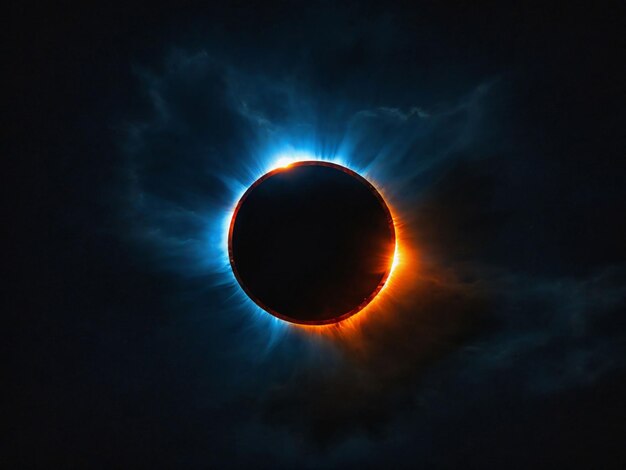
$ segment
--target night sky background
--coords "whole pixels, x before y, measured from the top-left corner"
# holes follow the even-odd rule
[[[181,8],[159,6],[43,7],[35,2],[13,2],[4,16],[5,98],[2,111],[6,242],[2,356],[5,367],[1,467],[37,467],[394,468],[626,468],[626,210],[624,106],[624,8],[620,1],[582,6],[497,2],[490,3],[282,2],[260,5],[236,1]],[[221,249],[223,214],[234,204],[235,188],[283,148],[329,156],[340,153],[357,169],[367,168],[400,216],[419,259],[401,292],[382,316],[369,318],[354,337],[316,337],[281,326],[249,306],[230,280]]]

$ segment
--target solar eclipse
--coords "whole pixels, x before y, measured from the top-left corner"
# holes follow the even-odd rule
[[[228,237],[228,248],[230,264],[237,281],[248,296],[265,311],[287,322],[308,325],[321,325],[339,322],[357,313],[373,300],[383,287],[391,271],[396,243],[396,234],[390,210],[383,198],[373,185],[357,173],[338,164],[322,161],[301,161],[270,171],[254,182],[239,200],[232,217]]]

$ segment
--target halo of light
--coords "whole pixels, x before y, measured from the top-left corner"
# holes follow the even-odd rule
[[[237,301],[259,321],[269,325],[273,331],[273,336],[278,336],[288,328],[293,328],[309,333],[337,336],[343,336],[353,331],[371,315],[383,315],[389,308],[393,298],[400,294],[403,279],[407,277],[408,270],[406,268],[409,261],[409,255],[402,220],[384,188],[366,169],[361,169],[350,163],[347,159],[337,155],[330,157],[318,155],[312,152],[297,150],[289,150],[275,153],[265,159],[254,169],[249,168],[245,178],[229,179],[227,182],[232,191],[232,202],[222,215],[220,248],[221,272],[226,278],[225,282],[233,291],[232,298]],[[303,325],[290,323],[268,314],[249,298],[238,283],[230,266],[228,251],[228,236],[232,217],[239,201],[249,186],[265,174],[279,168],[285,168],[296,162],[309,160],[331,162],[349,169],[362,176],[374,186],[384,199],[391,213],[396,237],[395,248],[390,270],[385,283],[372,301],[357,313],[336,323],[316,325]]]

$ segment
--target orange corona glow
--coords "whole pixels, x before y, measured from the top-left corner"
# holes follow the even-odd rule
[[[394,307],[401,303],[404,296],[410,289],[417,276],[416,252],[412,247],[411,238],[396,211],[385,199],[392,214],[396,238],[394,253],[389,273],[383,285],[371,301],[363,308],[351,316],[336,323],[315,325],[289,324],[293,327],[305,333],[333,338],[355,339],[365,324],[374,320],[378,323],[390,321]]]

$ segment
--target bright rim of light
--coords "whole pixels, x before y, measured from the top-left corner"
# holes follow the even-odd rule
[[[282,327],[289,326],[319,331],[344,324],[353,326],[356,318],[377,305],[383,291],[388,291],[387,287],[391,284],[401,260],[401,251],[399,233],[399,228],[393,209],[378,186],[367,175],[367,171],[362,171],[349,164],[345,159],[338,156],[329,157],[321,157],[307,151],[288,151],[279,153],[268,159],[270,163],[253,172],[251,180],[239,186],[230,210],[226,213],[222,223],[222,251],[230,278],[230,283],[237,288],[237,297],[260,317],[270,321],[274,327]],[[269,314],[254,303],[240,287],[230,267],[230,261],[228,255],[228,236],[231,222],[236,206],[247,189],[257,180],[265,174],[278,169],[287,168],[291,165],[303,161],[323,161],[333,163],[349,169],[366,178],[382,194],[386,204],[392,212],[396,241],[391,267],[385,283],[374,299],[364,308],[352,316],[337,323],[317,325],[300,325],[287,322]]]

